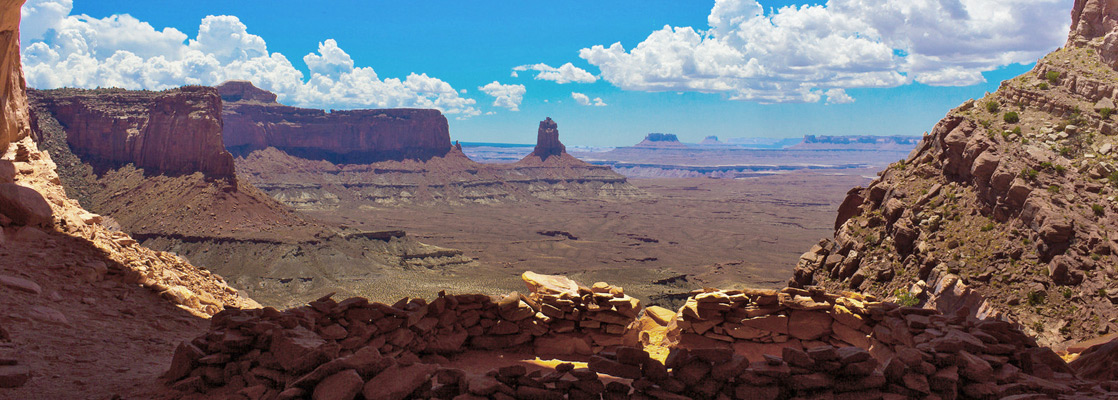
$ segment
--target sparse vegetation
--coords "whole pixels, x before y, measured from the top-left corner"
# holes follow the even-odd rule
[[[979,229],[983,232],[987,232],[993,230],[995,226],[995,223],[991,221],[985,225],[984,225]]]
[[[1101,205],[1096,203],[1091,205],[1091,208],[1093,212],[1096,216],[1103,216],[1105,213],[1105,208]]]
[[[1072,296],[1073,292],[1071,288],[1064,288],[1062,292],[1062,296],[1066,299],[1070,299]]]
[[[1004,113],[1003,120],[1007,123],[1011,123],[1011,124],[1019,122],[1019,115],[1016,111],[1012,111],[1005,114]]]
[[[999,108],[999,103],[996,101],[990,101],[985,104],[985,108],[988,112],[993,113],[994,113],[998,112]]]
[[[1055,71],[1048,71],[1045,75],[1046,79],[1053,85],[1058,84],[1060,76],[1060,73]]]
[[[1026,168],[1021,171],[1021,176],[1031,180],[1036,179],[1039,173],[1036,169]]]
[[[1056,165],[1055,164],[1054,169],[1058,174],[1064,174],[1066,171],[1066,167],[1065,167],[1062,165]]]
[[[1048,83],[1047,82],[1043,82],[1038,85],[1038,88],[1042,90],[1047,90],[1050,88]]]
[[[1046,293],[1042,291],[1030,291],[1027,296],[1027,304],[1030,306],[1037,306],[1045,303]]]
[[[895,292],[896,300],[897,304],[904,307],[911,307],[915,306],[919,304],[919,299],[912,295],[909,291],[902,289],[897,289]]]
[[[1114,109],[1110,108],[1101,108],[1098,112],[1101,118],[1104,119],[1108,119],[1110,115],[1112,115],[1114,111]]]
[[[1110,173],[1107,178],[1110,184],[1115,187],[1118,188],[1118,171],[1117,171]]]
[[[1060,187],[1057,185],[1050,185],[1047,189],[1048,192],[1051,193],[1055,194],[1060,192]]]

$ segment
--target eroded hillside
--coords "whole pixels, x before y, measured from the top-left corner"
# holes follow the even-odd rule
[[[937,124],[905,161],[892,164],[869,187],[852,189],[838,212],[834,242],[824,242],[802,257],[792,284],[820,283],[832,288],[852,288],[949,312],[963,308],[982,317],[1004,317],[1020,323],[1044,345],[1088,338],[1118,330],[1118,287],[1114,278],[1118,277],[1118,202],[1118,145],[1115,104],[1118,75],[1114,63],[1112,2],[1077,0],[1068,45],[1042,58],[1030,72],[1002,83],[998,91],[955,108]]]

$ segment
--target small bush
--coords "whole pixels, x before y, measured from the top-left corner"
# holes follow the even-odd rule
[[[1117,171],[1110,173],[1107,178],[1111,185],[1115,187],[1118,187],[1118,171]]]
[[[1027,304],[1030,306],[1036,306],[1044,303],[1046,295],[1046,293],[1042,291],[1030,291],[1027,296]]]
[[[1071,288],[1064,288],[1062,292],[1063,297],[1066,299],[1070,299],[1072,296],[1073,292]]]
[[[1056,165],[1055,164],[1054,169],[1058,174],[1062,174],[1066,172],[1066,167],[1065,167],[1062,165]]]
[[[1074,155],[1074,151],[1071,147],[1065,146],[1063,146],[1058,149],[1059,154],[1064,157],[1066,158],[1070,158]]]
[[[1054,194],[1060,192],[1060,186],[1056,185],[1050,185],[1047,189],[1047,191]]]
[[[1108,119],[1110,115],[1112,115],[1114,111],[1114,109],[1110,108],[1101,108],[1099,111],[1100,117],[1103,119]]]
[[[1015,123],[1019,122],[1019,114],[1016,112],[1014,112],[1010,111],[1012,112],[1007,112],[1003,117],[1004,121],[1007,123]]]
[[[1046,162],[1041,162],[1039,165],[1040,169],[1045,170],[1054,168],[1053,167],[1053,163],[1045,161]]]
[[[897,299],[896,303],[901,306],[906,307],[911,307],[915,306],[919,303],[919,299],[914,296],[908,291],[901,289],[896,289],[895,294]]]
[[[990,101],[985,104],[985,106],[986,110],[991,113],[996,113],[999,109],[999,103],[995,101]]]
[[[1047,90],[1050,88],[1048,83],[1047,82],[1043,82],[1038,85],[1038,88],[1042,90]]]
[[[995,226],[995,222],[989,222],[989,223],[985,225],[980,228],[982,232],[987,232],[993,230]]]
[[[1053,85],[1058,84],[1060,76],[1059,72],[1053,71],[1048,71],[1045,75],[1046,79]]]
[[[1026,168],[1022,170],[1021,175],[1022,176],[1028,179],[1036,179],[1039,173],[1035,170],[1030,168]]]
[[[1091,204],[1091,208],[1093,212],[1096,216],[1103,216],[1105,213],[1105,208],[1100,204]]]
[[[1022,133],[1022,131],[1020,127],[1015,127],[1012,131],[1013,134],[1021,135]]]

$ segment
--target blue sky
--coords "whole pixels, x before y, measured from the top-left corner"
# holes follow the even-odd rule
[[[954,105],[996,89],[999,82],[1027,71],[1037,58],[1063,44],[1069,21],[1070,0],[833,0],[829,3],[722,1],[503,2],[489,1],[368,2],[364,1],[303,2],[299,1],[198,1],[184,2],[57,0],[30,0],[24,9],[23,42],[24,63],[30,87],[99,86],[158,89],[191,83],[210,84],[233,78],[251,79],[278,93],[285,104],[324,108],[437,107],[447,114],[454,140],[532,143],[538,121],[549,115],[558,122],[563,141],[569,145],[617,146],[635,143],[649,132],[675,132],[684,141],[696,142],[708,135],[723,137],[787,137],[848,134],[915,135],[927,130]],[[570,68],[538,80],[534,69],[514,67],[542,64],[555,69],[570,62]]]

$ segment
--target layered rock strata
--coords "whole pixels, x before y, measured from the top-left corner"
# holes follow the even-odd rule
[[[58,121],[66,132],[66,140],[71,150],[87,162],[101,164],[110,168],[132,164],[150,174],[187,175],[199,172],[211,179],[222,179],[235,182],[233,157],[225,148],[222,138],[221,99],[213,88],[189,86],[160,92],[132,91],[117,89],[84,90],[80,89],[61,89],[45,91],[31,91],[32,103]]]
[[[216,87],[225,103],[223,109],[225,145],[240,156],[268,148],[275,148],[301,158],[327,161],[338,164],[366,164],[380,161],[410,159],[423,160],[445,155],[451,148],[447,119],[436,109],[383,109],[350,111],[306,109],[287,106],[275,102],[276,96],[245,81],[230,81]]]
[[[1117,285],[1118,242],[1113,241],[1118,230],[1118,173],[1114,115],[1118,73],[1108,61],[1115,53],[1105,45],[1115,34],[1110,1],[1076,1],[1068,46],[1041,58],[1031,72],[1003,82],[997,92],[952,109],[904,161],[893,164],[867,187],[852,190],[839,209],[834,242],[824,242],[801,257],[790,285],[823,284],[832,289],[849,288],[949,312],[965,307],[979,317],[1003,317],[1022,324],[1045,345],[1081,340],[1118,330]]]
[[[420,204],[488,204],[536,199],[556,199],[639,196],[641,192],[608,167],[592,165],[581,161],[566,153],[563,144],[559,141],[557,125],[553,120],[541,121],[536,150],[518,162],[507,164],[482,164],[472,161],[457,147],[450,147],[446,154],[425,159],[413,159],[362,164],[345,164],[302,157],[274,148],[255,151],[236,160],[241,176],[283,203],[300,210],[326,211],[356,207]]]

